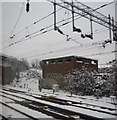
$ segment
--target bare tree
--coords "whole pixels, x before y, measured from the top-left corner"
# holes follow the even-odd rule
[[[31,62],[32,67],[38,69],[42,69],[41,62],[39,59],[36,59]]]

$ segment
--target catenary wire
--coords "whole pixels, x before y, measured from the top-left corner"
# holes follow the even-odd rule
[[[28,26],[22,29],[13,35],[15,36],[20,33],[29,28],[43,20],[47,18],[53,14],[55,12],[51,12],[51,13],[45,16],[38,20],[34,22]],[[4,41],[1,42],[3,43],[9,40],[9,38]],[[56,11],[56,12],[60,11],[62,8],[61,8]]]
[[[32,24],[26,27],[28,28],[35,24],[48,17],[54,13],[53,11],[52,13],[51,13],[43,18],[39,20],[38,20]],[[94,11],[104,7],[113,3],[115,2],[110,2],[110,3],[102,5],[103,6],[98,7],[95,9],[94,10]],[[57,24],[70,19],[73,17],[69,17],[71,18],[65,19],[63,20],[57,23]],[[15,34],[15,35],[21,32],[27,28],[23,28],[22,30]],[[78,19],[81,18],[81,16],[75,19],[76,20]],[[49,27],[54,26],[52,25],[51,25],[46,28],[47,29]],[[62,9],[63,8],[61,8],[56,11],[56,12]],[[80,15],[76,15],[75,17],[76,17]],[[45,29],[44,28],[42,29],[41,30],[41,31]],[[35,32],[36,33],[39,31]]]
[[[57,53],[70,50],[69,48],[65,49],[62,49],[53,51],[45,52],[47,53],[38,54],[26,57],[28,59],[36,57],[50,54]],[[112,51],[110,52],[106,52],[102,53],[102,52],[94,54],[89,54],[91,55],[87,54],[84,56],[95,56],[100,55],[98,56],[102,55],[109,54],[117,52],[117,51]],[[79,52],[91,49],[93,48],[86,48],[88,49],[79,50]],[[76,49],[74,47],[71,48]],[[78,52],[78,51],[77,50],[77,52]]]
[[[10,34],[10,38],[13,33],[21,17],[23,10],[25,1],[24,3],[23,1],[20,13],[16,22]],[[6,40],[2,41],[2,43],[4,43],[9,40],[9,36]]]
[[[21,10],[18,18],[14,26],[12,31],[11,32],[10,37],[12,35],[19,21],[21,17],[24,6],[24,3],[26,2],[23,2]]]
[[[74,46],[67,48],[63,48],[52,51],[50,51],[46,53],[33,55],[32,56],[28,56],[28,58],[37,56],[42,55],[46,55],[52,53],[56,53],[65,51],[72,50],[77,48],[83,48],[83,47],[86,49],[80,50],[79,49],[80,52],[83,51],[91,49],[95,48],[96,47],[97,49],[97,46],[94,46],[95,44],[94,43],[90,44],[90,43],[86,44],[82,45],[84,46],[81,46],[77,47],[79,46]],[[94,47],[92,48],[92,46],[93,44]],[[91,47],[90,48],[86,48],[87,47]],[[77,50],[77,52],[78,52],[78,51]],[[38,53],[39,53],[39,52],[38,51]]]

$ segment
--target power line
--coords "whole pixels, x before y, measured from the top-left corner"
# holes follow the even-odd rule
[[[43,20],[47,18],[53,14],[55,12],[51,12],[51,13],[45,16],[38,20],[34,22],[28,26],[22,29],[13,35],[12,37],[14,37],[18,34],[29,28]],[[1,43],[3,43],[9,40],[9,38],[7,39],[6,40]],[[59,11],[64,8],[61,8],[56,11],[57,12]]]
[[[38,34],[31,37],[31,35],[35,34],[49,28],[48,28],[53,26],[53,24],[47,27],[40,29],[39,31],[34,32],[34,33],[30,34],[30,35],[26,36],[21,39],[19,41],[17,41],[6,47],[5,47],[2,49],[6,48],[10,46],[18,43],[30,39],[39,35],[41,35],[45,33],[46,33],[54,29],[51,29],[47,31],[45,31],[39,34]],[[60,27],[65,25],[71,22],[71,21],[69,21],[70,22],[64,23],[58,27]],[[60,21],[56,24],[60,23],[66,20],[67,20],[72,18],[65,19],[65,20]],[[80,17],[76,18],[79,19]],[[29,37],[29,38],[28,37]],[[26,38],[26,39],[25,38]],[[28,38],[28,39],[27,39]]]
[[[35,21],[34,23],[30,25],[25,28],[24,28],[15,34],[14,33],[15,37],[17,33],[18,34],[25,30],[26,29],[32,26],[33,25],[34,25],[46,18],[52,15],[54,12],[51,13],[44,17],[39,20]],[[97,10],[103,7],[113,3],[112,1],[111,3],[109,3],[106,5],[102,5],[102,6],[95,9],[93,10]],[[72,17],[65,19],[59,22],[57,22],[57,24],[67,20],[71,19]],[[47,29],[47,26],[46,28],[42,28],[40,31],[45,30],[43,29]],[[82,17],[82,16],[79,17],[75,19],[76,20]],[[61,8],[56,11],[56,12],[62,9],[63,8]],[[53,26],[53,24],[49,26],[48,27],[48,28],[52,26]],[[80,15],[76,15],[75,17],[79,16]],[[67,23],[73,22],[71,21]],[[34,33],[36,33],[39,31],[36,32]],[[66,22],[65,24],[67,24]]]
[[[43,30],[47,29],[51,27],[53,27],[54,24],[53,24],[49,26],[48,26],[37,31],[33,33],[28,35],[29,36],[26,36],[21,39],[17,41],[13,44],[12,44],[9,46],[16,44],[20,42],[25,41],[34,37],[44,34],[53,30],[53,28],[47,31],[46,31],[42,32],[43,31]],[[64,23],[61,25],[58,26],[60,27],[66,25],[67,25],[67,24],[72,22],[72,19],[71,21]],[[62,20],[56,23],[58,24],[69,19],[71,19],[71,16],[70,18],[63,20]],[[30,37],[30,36],[37,33],[40,32],[41,32],[43,33],[37,34],[38,35],[34,35],[33,37]],[[82,17],[79,17],[74,20],[76,20]],[[24,38],[27,38],[28,37],[30,38],[26,39]],[[4,48],[10,47],[8,46]],[[95,31],[95,30],[94,29],[94,31]],[[97,32],[97,31],[96,30],[96,32]]]
[[[107,6],[112,4],[115,3],[116,0],[112,1],[114,2],[110,2],[106,4],[104,4],[94,9],[94,10],[98,10],[102,8],[107,7]],[[77,1],[78,0],[76,0],[76,1]]]
[[[32,50],[31,52],[39,50],[39,52],[45,50],[50,48],[48,47],[55,47],[59,45],[63,44],[67,41],[63,41],[67,39],[65,39],[58,42],[54,42],[56,43],[46,45],[44,49],[44,46],[43,49],[40,49],[40,48]],[[73,39],[78,37],[78,34],[77,36],[71,37]],[[26,54],[29,53],[28,51]],[[78,42],[78,44],[79,44],[79,43]]]
[[[24,5],[24,3],[23,1],[20,13],[16,22],[10,34],[10,38],[14,37],[15,35],[15,34],[12,36],[11,36],[15,29],[21,17]],[[4,43],[9,40],[9,36],[6,40],[2,41],[2,43]]]
[[[74,46],[67,48],[63,48],[52,51],[51,51],[44,53],[39,54],[40,50],[38,53],[38,54],[30,56],[25,57],[28,58],[30,58],[44,55],[48,55],[49,54],[61,52],[71,50],[79,48],[83,48],[84,47],[86,49],[76,51],[79,52],[92,49],[94,48],[96,48],[98,47],[93,45],[97,45],[93,43],[91,44],[84,44],[83,46],[79,46],[78,48],[78,46]],[[91,48],[86,48],[86,47],[90,47]],[[94,47],[92,48],[92,44]],[[95,54],[93,55],[97,55],[99,54]],[[53,47],[54,47],[54,46],[53,45]],[[42,51],[42,50],[41,49],[41,51]],[[100,52],[100,54],[101,54],[101,53]]]
[[[113,3],[109,3],[109,4],[103,5],[102,6],[95,9],[92,11],[95,11],[103,7],[104,7],[108,5]],[[70,23],[69,21],[68,23],[64,23],[66,24]],[[44,33],[48,32],[46,31],[44,31]],[[78,19],[82,17],[80,15],[80,17]],[[44,30],[44,28],[42,29]],[[49,0],[47,0],[47,1],[48,1]],[[63,1],[62,0],[62,2],[63,2]],[[49,27],[50,27],[50,26],[49,25]]]
[[[104,52],[102,52],[94,54],[86,55],[84,56],[91,56],[104,55],[114,53],[114,55],[117,51],[117,50],[113,50],[115,51],[107,52],[102,53]]]
[[[31,58],[35,57],[40,56],[51,54],[61,52],[69,50],[71,50],[71,48],[67,48],[65,49],[61,49],[53,51],[45,52],[47,53],[38,54],[26,57],[27,58]],[[84,56],[95,56],[100,55],[98,56],[108,54],[113,54],[111,53],[115,54],[117,51],[110,51],[112,52],[106,52],[102,53],[101,51],[101,53],[91,54],[90,55],[88,54]],[[89,50],[89,48],[85,49],[77,51],[77,52],[86,51],[84,50]],[[75,49],[73,46],[72,49]],[[91,47],[90,49],[92,49]]]
[[[50,29],[45,31],[41,33],[36,34],[37,35],[32,36],[30,36],[34,34],[34,33],[31,34],[26,36],[19,40],[7,46],[3,47],[3,49],[5,49],[11,46],[16,44],[30,39],[44,34],[53,30],[55,29],[53,28]],[[101,31],[95,30],[96,32],[94,34],[101,32],[106,31],[106,30]],[[76,42],[77,44],[78,42],[72,39],[71,40]],[[59,27],[63,26],[64,22],[63,24],[59,26]],[[48,27],[50,27],[49,25]],[[70,22],[71,22],[71,21],[70,20]],[[65,25],[66,25],[66,24],[65,23]],[[80,38],[80,37],[79,36],[79,38]],[[80,42],[80,44],[81,44],[81,43]]]
[[[23,2],[21,10],[18,18],[14,26],[12,32],[11,30],[10,38],[11,38],[15,35],[11,36],[13,33],[21,17],[24,5],[24,2]]]

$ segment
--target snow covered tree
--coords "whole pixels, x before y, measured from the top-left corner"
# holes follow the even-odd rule
[[[110,81],[111,83],[111,93],[117,97],[117,61],[116,59],[112,66],[112,76]]]
[[[66,88],[64,89],[69,90],[70,86],[71,88],[71,86],[75,89],[73,90],[75,94],[88,95],[93,95],[94,93],[95,81],[93,76],[95,72],[95,71],[90,70],[86,69],[88,68],[82,67],[82,69],[80,69],[80,70],[76,68],[77,69],[75,69],[71,72],[66,75],[65,75],[64,79],[65,77]]]
[[[38,69],[42,69],[41,62],[39,59],[36,59],[31,62],[32,67]]]

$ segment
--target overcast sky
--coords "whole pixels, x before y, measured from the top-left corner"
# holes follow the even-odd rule
[[[93,40],[86,38],[84,39],[80,37],[80,33],[73,32],[72,29],[72,23],[70,23],[59,28],[66,34],[75,39],[75,41],[71,40],[67,41],[67,37],[53,30],[49,31],[49,30],[53,28],[53,26],[48,28],[47,27],[54,24],[53,18],[53,14],[46,18],[40,21],[37,21],[53,12],[53,4],[49,2],[33,2],[33,0],[30,0],[30,11],[27,13],[25,9],[26,0],[22,1],[24,2],[2,2],[2,6],[0,3],[0,7],[2,7],[2,23],[0,21],[0,25],[2,24],[2,39],[1,43],[3,48],[2,49],[2,53],[19,58],[26,58],[31,61],[32,60],[37,58],[41,60],[43,59],[56,57],[73,55],[86,57],[90,58],[97,59],[99,60],[99,64],[104,64],[114,59],[115,59],[115,53],[111,53],[105,54],[108,52],[114,51],[115,49],[115,42],[112,42],[112,44],[107,44],[105,48],[103,48],[101,44],[97,44],[97,43],[101,43],[105,40],[109,39],[109,32],[107,28],[93,22],[93,28],[94,36]],[[88,19],[81,17],[81,18],[75,21],[75,26],[81,29],[84,34],[90,34],[90,22]],[[107,16],[108,16],[108,14],[112,15],[110,16],[115,18],[115,3],[114,3],[105,7],[98,10],[98,11]],[[68,11],[64,9],[62,9],[57,12],[57,21],[60,21],[68,18],[71,17],[71,12]],[[109,0],[106,2],[84,2],[84,5],[85,4],[95,9],[95,8],[99,7],[104,4],[106,4],[113,1]],[[71,19],[66,21],[56,25],[58,25],[58,26],[64,23],[72,21],[71,20]],[[9,39],[11,35],[15,35],[13,39]],[[47,31],[45,34],[40,34],[45,31]],[[39,31],[43,28],[45,28],[43,31]],[[57,7],[58,10],[61,7]],[[35,25],[34,22],[38,22]],[[22,39],[24,38],[28,38],[30,39]],[[30,35],[29,37],[25,36]],[[99,54],[100,52],[100,55],[96,55]]]

